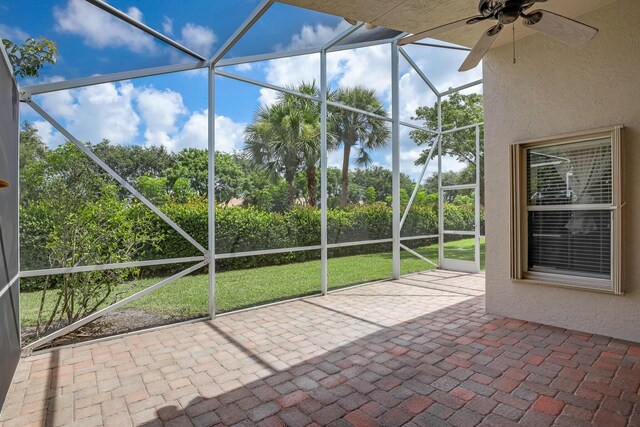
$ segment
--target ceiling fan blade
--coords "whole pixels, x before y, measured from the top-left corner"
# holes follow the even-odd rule
[[[469,54],[459,70],[461,72],[470,70],[476,67],[490,48],[493,43],[503,28],[503,24],[498,24],[485,32]]]
[[[544,10],[537,10],[523,16],[523,24],[527,27],[542,33],[572,46],[579,46],[584,44],[591,40],[598,34],[599,30],[593,27],[563,16]]]
[[[489,18],[482,16],[475,16],[473,17],[467,18],[424,31],[406,37],[399,40],[397,45],[404,45],[408,44],[449,31],[463,26],[467,24],[467,23],[472,24]]]

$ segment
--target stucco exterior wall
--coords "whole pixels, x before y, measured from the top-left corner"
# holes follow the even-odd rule
[[[640,0],[620,0],[583,16],[579,20],[601,29],[599,35],[589,43],[579,48],[573,48],[542,35],[532,36],[517,42],[517,64],[513,64],[512,46],[503,46],[490,51],[484,61],[484,82],[486,126],[485,143],[486,156],[487,312],[640,342],[640,26]],[[625,125],[623,137],[625,172],[623,176],[625,191],[623,246],[624,253],[623,276],[624,297],[591,292],[512,282],[509,277],[510,255],[509,145],[517,141],[609,126],[619,124]]]

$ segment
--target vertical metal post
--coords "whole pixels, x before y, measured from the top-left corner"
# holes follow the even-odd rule
[[[476,182],[475,197],[475,257],[476,269],[479,273],[481,271],[480,248],[481,229],[480,206],[480,193],[481,189],[480,176],[481,161],[480,154],[480,127],[478,124],[475,129],[476,133],[475,149],[476,151],[476,171],[475,178]]]
[[[214,64],[210,63],[208,67],[208,252],[209,268],[208,273],[209,295],[209,315],[212,319],[216,316],[215,267],[215,81]]]
[[[442,97],[438,95],[437,102],[438,139],[438,208],[438,262],[441,268],[442,268],[444,257],[444,196],[442,188],[442,112]]]
[[[326,295],[328,291],[328,260],[327,237],[328,220],[327,219],[327,201],[328,197],[327,192],[327,164],[328,160],[327,155],[327,89],[327,54],[326,49],[322,49],[320,53],[320,73],[321,119],[321,158],[320,162],[321,172],[321,193],[320,197],[321,211],[321,294]]]
[[[391,45],[391,61],[392,71],[391,75],[392,83],[392,185],[392,236],[393,240],[392,247],[393,275],[393,279],[399,279],[401,270],[400,261],[400,223],[401,219],[400,204],[400,159],[399,122],[399,49],[396,40]]]
[[[18,277],[18,310],[21,306],[21,286],[20,271],[22,270],[21,259],[21,222],[20,207],[19,209],[21,198],[20,175],[21,166],[20,161],[20,145],[19,141],[20,137],[20,131],[18,127],[18,162],[17,166],[18,170],[18,178],[16,183],[17,189],[18,207],[16,207],[17,211],[17,224],[18,228],[17,239],[18,254],[17,255],[18,269],[17,273]],[[18,311],[18,329],[17,333],[18,337],[18,343],[22,343],[22,317]],[[18,101],[16,106],[18,117],[20,117],[20,111],[21,103]],[[0,54],[5,54],[4,48]]]

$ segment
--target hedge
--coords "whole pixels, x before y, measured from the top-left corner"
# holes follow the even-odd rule
[[[222,254],[281,248],[313,246],[320,245],[320,209],[298,206],[284,213],[266,212],[255,207],[217,207],[215,229],[216,253]],[[392,238],[392,209],[382,202],[367,205],[353,206],[342,209],[328,209],[328,244]],[[197,201],[184,204],[168,204],[163,207],[163,211],[201,244],[207,248],[207,202]],[[319,251],[303,251],[299,252],[217,260],[216,269],[220,271],[296,262],[319,258]],[[185,239],[157,217],[152,227],[164,236],[160,246],[161,250],[149,248],[145,258],[196,256],[200,253]],[[401,236],[437,235],[437,207],[424,205],[412,207],[403,227]],[[455,205],[446,203],[445,208],[445,228],[449,230],[472,230],[474,225],[474,205]],[[389,251],[390,244],[380,244],[332,249],[329,256],[342,256],[383,251]]]
[[[222,254],[281,248],[315,246],[320,245],[320,209],[297,206],[283,213],[268,212],[255,207],[217,207],[215,231],[216,253]],[[392,238],[392,208],[382,202],[365,205],[355,205],[342,209],[328,208],[328,243],[339,243]],[[201,252],[158,217],[149,211],[147,232],[157,237],[155,245],[145,247],[136,259],[156,259],[198,256]],[[22,260],[29,264],[22,267],[33,268],[46,261],[46,244],[48,237],[47,214],[35,208],[23,208],[21,225],[23,237]],[[171,202],[162,206],[161,210],[204,247],[208,246],[208,220],[206,200],[196,200],[181,204]],[[220,271],[274,265],[320,258],[320,250],[314,250],[259,256],[216,260],[216,269]],[[416,236],[437,234],[437,206],[432,204],[412,206],[402,229],[402,236]],[[474,223],[474,205],[445,203],[445,230],[472,230]],[[330,249],[329,256],[342,256],[389,251],[390,244],[382,244]],[[169,273],[181,269],[179,264],[145,269],[143,273]],[[146,208],[135,201],[129,207],[130,216],[140,215]],[[44,264],[36,268],[47,268]],[[434,243],[425,240],[424,244]],[[417,240],[414,245],[421,245]]]

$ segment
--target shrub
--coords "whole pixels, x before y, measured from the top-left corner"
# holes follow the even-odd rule
[[[320,245],[320,228],[321,214],[318,208],[295,206],[283,212],[271,212],[255,207],[218,205],[215,211],[216,219],[215,234],[217,254],[237,253],[267,249],[315,246]],[[351,205],[343,209],[329,208],[327,214],[328,226],[328,244],[371,240],[388,239],[392,238],[392,208],[382,202],[363,205]],[[139,248],[133,259],[156,259],[185,257],[201,255],[199,250],[163,221],[138,202],[124,203],[129,218],[139,224],[141,215],[145,212],[147,244]],[[161,210],[204,247],[208,246],[208,214],[207,200],[200,198],[192,198],[184,204],[170,201],[162,206]],[[297,252],[248,257],[220,259],[216,261],[216,271],[222,271],[298,262],[318,258],[318,251],[301,251]],[[437,203],[412,205],[402,230],[402,236],[437,235]],[[22,250],[31,253],[35,247],[42,248],[49,238],[46,216],[35,206],[29,209],[23,209],[22,224],[23,242],[28,243]],[[474,204],[456,204],[445,203],[445,230],[472,230],[474,223]],[[336,248],[331,251],[331,256],[339,256],[388,251],[390,244],[381,244]],[[176,272],[185,266],[179,265],[168,265],[145,269],[143,274]],[[31,258],[43,264],[46,259],[42,249]]]

